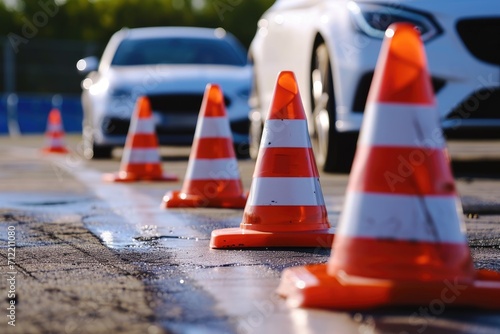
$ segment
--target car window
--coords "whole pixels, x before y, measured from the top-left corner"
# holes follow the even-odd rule
[[[246,55],[241,53],[224,40],[196,38],[153,38],[151,39],[126,39],[122,41],[117,50],[111,64],[121,66],[160,64],[210,64],[223,65],[244,66],[246,63]]]

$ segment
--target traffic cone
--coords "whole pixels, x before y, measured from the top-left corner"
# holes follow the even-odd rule
[[[183,187],[180,191],[171,191],[164,196],[162,206],[166,208],[183,207],[211,207],[234,208],[244,208],[247,197],[244,193],[234,149],[231,131],[225,108],[223,95],[219,85],[207,84],[198,120]]]
[[[139,97],[137,101],[130,125],[122,157],[120,171],[115,173],[108,173],[103,175],[104,181],[117,182],[131,182],[144,180],[149,181],[176,181],[179,179],[174,175],[163,173],[158,150],[158,143],[155,131],[150,102],[147,97]]]
[[[62,118],[60,112],[57,108],[53,108],[49,113],[48,117],[46,133],[45,132],[46,142],[46,147],[42,149],[44,153],[68,153],[64,143],[64,131],[62,123]]]
[[[439,309],[450,307],[473,307],[491,309],[500,309],[500,273],[484,270],[475,271],[467,243],[461,209],[441,132],[423,46],[418,33],[410,23],[398,23],[389,27],[384,40],[370,91],[353,167],[350,177],[343,211],[333,246],[333,254],[328,263],[287,269],[283,273],[278,292],[288,298],[289,305],[294,306],[351,310],[391,306],[423,306]]]
[[[316,165],[308,133],[306,119],[294,74],[288,70],[279,74],[270,111],[265,125],[248,200],[245,207],[243,218],[240,228],[231,228],[212,231],[211,248],[282,247],[331,247],[334,233],[330,229]]]

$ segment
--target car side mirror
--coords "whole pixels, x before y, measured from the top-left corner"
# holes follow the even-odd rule
[[[88,56],[90,57],[86,57],[79,60],[78,61],[76,65],[77,68],[80,73],[85,75],[89,73],[98,69],[99,61],[97,57],[93,56]]]

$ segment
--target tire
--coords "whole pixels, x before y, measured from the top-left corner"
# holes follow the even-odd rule
[[[330,59],[327,48],[322,40],[316,46],[314,50],[311,65],[311,98],[313,115],[314,132],[312,137],[313,147],[318,167],[325,172],[349,173],[354,157],[358,133],[354,132],[341,133],[337,131],[335,126],[336,116],[336,107],[332,71]]]
[[[83,146],[84,150],[83,154],[86,159],[107,159],[111,158],[112,154],[113,147],[106,145],[96,145],[94,142],[94,138],[92,132],[89,127],[84,127],[83,136]]]
[[[256,160],[257,158],[260,146],[260,143],[263,131],[263,125],[261,121],[260,120],[260,112],[253,109],[252,113],[258,113],[258,116],[259,120],[255,120],[251,118],[249,133],[249,154],[252,159]]]
[[[249,100],[249,104],[251,109],[249,116],[250,121],[249,130],[249,155],[251,159],[256,160],[258,155],[261,139],[263,133],[263,129],[264,123],[259,96],[257,82],[257,77],[255,71],[253,74],[252,88]],[[255,70],[255,63],[254,65],[254,72]]]
[[[239,160],[244,160],[249,158],[249,144],[247,143],[242,143],[238,144],[233,144],[236,157]]]
[[[113,147],[109,146],[98,146],[94,144],[93,147],[93,152],[92,159],[107,159],[111,158],[112,154]]]

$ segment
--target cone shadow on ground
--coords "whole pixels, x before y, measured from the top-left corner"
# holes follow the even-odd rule
[[[175,162],[188,161],[189,159],[189,155],[161,155],[160,158],[162,162]]]

